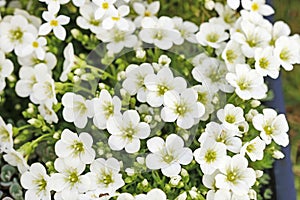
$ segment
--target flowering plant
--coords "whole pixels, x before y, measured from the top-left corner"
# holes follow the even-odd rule
[[[163,6],[167,2],[159,1],[119,0],[23,0],[6,2],[1,0],[0,35],[0,102],[1,106],[0,129],[1,173],[0,197],[31,200],[69,200],[116,199],[120,200],[143,199],[209,199],[270,199],[272,191],[268,188],[269,176],[263,171],[272,168],[273,160],[283,158],[280,148],[289,145],[288,124],[284,115],[262,105],[261,102],[273,98],[264,77],[278,78],[281,67],[289,72],[300,61],[300,35],[292,35],[288,25],[280,20],[273,25],[263,17],[274,13],[273,9],[262,0],[232,0],[215,2],[211,0],[192,1],[197,7],[190,5],[191,17],[172,16]]]

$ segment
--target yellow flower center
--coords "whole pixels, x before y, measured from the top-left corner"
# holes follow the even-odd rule
[[[50,23],[50,25],[55,27],[59,25],[57,20],[51,20]]]
[[[267,69],[269,65],[269,61],[264,57],[260,59],[259,62],[259,66],[263,69]]]
[[[227,50],[226,53],[226,57],[229,63],[233,63],[237,57],[237,56],[233,50]]]
[[[106,10],[109,8],[109,4],[107,2],[103,2],[102,4],[102,8]]]
[[[32,43],[32,45],[34,48],[38,48],[39,47],[39,43],[35,41]]]
[[[259,9],[259,5],[257,3],[253,3],[251,7],[252,11],[258,11]]]
[[[204,158],[206,163],[211,163],[215,161],[217,157],[217,155],[216,151],[212,150],[208,150],[206,153]]]

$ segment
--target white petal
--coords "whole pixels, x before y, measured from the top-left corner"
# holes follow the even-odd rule
[[[162,172],[165,176],[170,177],[178,175],[180,172],[181,168],[180,164],[176,163],[174,163],[170,165],[161,169]]]

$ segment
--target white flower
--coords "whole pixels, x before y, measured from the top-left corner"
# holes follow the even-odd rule
[[[180,32],[181,36],[179,39],[174,41],[174,42],[176,45],[180,45],[183,44],[184,40],[186,40],[192,43],[197,43],[197,41],[196,37],[195,32],[198,31],[198,27],[193,23],[189,21],[183,21],[183,19],[179,17],[173,17],[172,20],[174,24],[174,28]]]
[[[256,176],[255,172],[252,168],[248,168],[248,163],[247,159],[239,154],[236,155],[230,158],[229,156],[224,159],[224,164],[219,167],[221,174],[216,175],[216,188],[230,190],[235,194],[238,195],[246,195],[251,187],[252,186],[253,186],[256,180]]]
[[[39,200],[51,200],[50,187],[48,183],[50,177],[48,176],[45,168],[42,164],[38,163],[35,163],[30,166],[29,170],[22,174],[20,181],[23,188],[27,190],[25,194],[25,200],[30,200],[34,199]]]
[[[213,94],[212,94],[208,85],[196,85],[191,88],[194,89],[196,91],[197,95],[197,101],[204,105],[205,109],[205,113],[200,118],[200,120],[205,121],[208,119],[210,114],[214,112],[214,107],[212,103],[213,98]]]
[[[193,160],[193,155],[192,151],[188,148],[184,147],[184,143],[183,139],[178,136],[174,134],[170,134],[166,139],[166,143],[162,138],[158,137],[151,138],[147,142],[147,147],[151,153],[146,157],[146,166],[150,169],[160,169],[165,176],[170,177],[175,176],[179,174],[181,170],[181,165],[187,165]]]
[[[245,57],[241,50],[241,45],[233,40],[230,40],[226,45],[226,46],[222,53],[222,57],[224,60],[226,64],[227,68],[229,72],[234,72],[235,70],[235,65],[241,63],[245,63]]]
[[[81,162],[85,164],[89,164],[92,163],[95,157],[95,152],[92,147],[93,141],[91,135],[85,132],[80,133],[79,136],[75,133],[71,131],[68,129],[64,129],[61,135],[61,139],[55,143],[55,152],[58,157],[63,158],[64,158],[67,163],[71,164],[75,164],[79,162]]]
[[[141,102],[146,102],[147,92],[144,81],[146,76],[150,74],[154,74],[154,71],[152,65],[148,63],[144,63],[140,65],[140,66],[132,64],[127,67],[126,70],[126,78],[122,84],[122,87],[132,96],[137,94],[137,100]]]
[[[133,3],[133,7],[134,11],[140,16],[138,16],[134,19],[134,23],[135,23],[137,27],[139,27],[141,26],[141,22],[143,18],[147,17],[152,18],[156,18],[155,16],[158,12],[160,8],[160,2],[158,1],[154,1],[149,4],[146,2],[141,3],[139,2],[135,2]]]
[[[272,41],[270,42],[276,42],[276,40],[282,36],[289,36],[291,32],[291,30],[289,26],[289,25],[282,21],[279,21],[275,22],[275,23],[272,28]],[[270,43],[273,45],[275,44]]]
[[[264,155],[264,150],[266,146],[265,142],[263,141],[257,136],[257,137],[250,141],[245,143],[241,149],[241,155],[243,155],[247,154],[253,162],[257,160],[262,160]]]
[[[261,48],[259,48],[255,50],[255,57],[254,55],[255,61],[255,68],[258,73],[263,76],[267,76],[268,74],[271,78],[275,79],[278,78],[279,74],[280,65],[279,62],[273,54],[273,48],[271,47],[267,47],[263,49]]]
[[[272,155],[272,157],[274,157],[276,159],[283,159],[285,156],[281,151],[277,150],[275,150]]]
[[[272,7],[266,4],[266,0],[242,0],[242,5],[244,9],[249,10],[253,12],[257,12],[264,16],[268,16],[274,14],[274,11]]]
[[[175,198],[175,200],[186,200],[187,198],[187,192],[184,192],[182,193]]]
[[[5,88],[6,84],[5,79],[7,77],[13,72],[14,66],[12,62],[8,59],[6,59],[4,53],[0,51],[0,91],[1,91]]]
[[[173,43],[179,39],[180,39],[181,35],[180,35],[179,31],[174,28],[174,24],[171,18],[163,16],[158,19],[154,18],[144,18],[142,21],[142,29],[139,34],[140,39],[144,42],[155,45],[161,49],[165,50],[170,49],[173,45]]]
[[[235,10],[240,6],[240,0],[227,0],[227,3],[229,7]]]
[[[211,23],[205,22],[207,23],[202,23],[200,26],[200,30],[196,35],[198,41],[201,45],[206,46],[210,46],[217,49],[218,48],[220,48],[220,44],[229,38],[229,34],[225,32],[225,27],[219,24]]]
[[[130,11],[129,6],[123,5],[119,7],[118,7],[117,11],[112,13],[111,14],[109,17],[104,18],[104,19],[102,23],[102,27],[107,30],[111,30],[115,25],[119,30],[125,31],[128,31],[129,29],[129,23],[124,17],[128,15]]]
[[[224,5],[218,2],[216,2],[214,8],[217,13],[218,13],[219,17],[214,17],[208,20],[210,21],[208,22],[220,24],[227,28],[228,29],[229,29],[234,26],[235,23],[237,19],[236,12],[229,7],[228,5]],[[239,2],[235,0],[233,0],[236,2]]]
[[[225,109],[221,109],[217,112],[217,116],[219,120],[223,123],[225,127],[231,130],[237,130],[238,124],[244,121],[245,121],[245,119],[243,115],[244,113],[242,108],[240,107],[235,107],[235,106],[231,104],[227,104],[224,108]]]
[[[92,188],[97,190],[98,193],[103,194],[107,193],[110,194],[114,193],[114,192],[120,188],[125,184],[122,178],[122,174],[118,172],[120,172],[120,163],[117,159],[113,158],[110,158],[106,160],[102,158],[98,158],[91,164],[90,169],[91,172],[87,174],[90,178],[91,182],[93,183]]]
[[[263,109],[263,114],[259,114],[253,117],[252,121],[255,129],[261,131],[260,135],[261,137],[267,145],[270,144],[272,139],[278,144],[282,146],[287,146],[289,142],[289,138],[287,133],[289,129],[289,127],[286,118],[284,114],[279,114],[278,116],[276,111],[272,109]]]
[[[182,92],[186,87],[187,85],[186,80],[180,77],[175,77],[174,79],[173,74],[169,67],[164,67],[156,74],[158,75],[152,74],[150,74],[145,77],[144,82],[145,85],[148,90],[146,99],[149,104],[153,107],[159,107],[163,104],[164,96],[167,91],[171,91],[174,90],[178,92]]]
[[[60,81],[64,82],[68,79],[68,75],[71,71],[73,66],[75,65],[75,61],[74,48],[72,43],[69,43],[65,48],[63,53],[64,55],[63,71],[60,77]]]
[[[205,108],[203,104],[197,101],[197,94],[192,88],[184,90],[179,96],[179,93],[175,91],[169,91],[164,94],[164,107],[161,111],[161,118],[166,122],[173,122],[177,119],[177,124],[180,128],[187,129],[191,128],[194,124],[194,120],[195,118],[199,118],[204,114],[205,110]]]
[[[6,4],[6,0],[0,0],[0,7],[4,6]]]
[[[77,7],[81,7],[80,8],[84,5],[86,5],[84,4],[88,1],[86,0],[72,0],[73,4]]]
[[[5,124],[5,123],[0,115],[0,153],[2,153],[2,151],[7,152],[9,152],[13,147],[13,137],[12,125],[10,124]]]
[[[17,167],[19,172],[22,174],[28,170],[29,168],[27,162],[24,157],[20,152],[13,149],[11,149],[6,153],[8,154],[3,155],[3,159],[9,164],[12,166],[16,166]]]
[[[181,180],[183,178],[179,175],[174,176],[170,177],[170,179],[169,183],[173,186],[177,186]]]
[[[267,93],[267,87],[262,76],[255,70],[250,68],[249,65],[245,64],[237,64],[235,69],[236,73],[228,73],[226,76],[227,81],[232,85],[235,89],[236,94],[242,99],[244,100],[248,100],[252,98],[257,99],[261,99],[266,97]]]
[[[37,33],[37,31],[35,27],[31,24],[29,24],[27,19],[23,16],[19,15],[15,15],[10,18],[10,20],[7,20],[0,23],[0,38],[1,42],[0,47],[4,52],[10,52],[14,50],[17,56],[21,56],[23,51],[25,51],[24,49],[26,45],[30,42],[30,37],[31,37]]]
[[[50,188],[55,191],[61,195],[61,199],[66,200],[71,200],[78,199],[79,194],[85,192],[89,189],[91,183],[89,177],[86,175],[80,175],[84,172],[85,168],[85,164],[84,164],[80,162],[75,163],[71,163],[65,162],[65,160],[61,158],[57,158],[54,163],[54,167],[58,172],[51,175],[49,182]]]
[[[200,164],[201,171],[205,174],[211,174],[221,166],[223,162],[223,160],[226,156],[226,148],[225,144],[221,143],[219,143],[211,139],[206,139],[204,143],[202,143],[201,147],[197,149],[194,151],[194,155],[196,162]]]
[[[92,101],[93,105],[94,113],[93,121],[95,126],[100,129],[106,129],[107,125],[107,120],[114,116],[119,115],[121,115],[121,101],[116,95],[112,98],[108,91],[104,89],[100,92],[99,98],[94,98]]]
[[[95,19],[97,20],[101,18],[106,15],[106,16],[110,16],[112,14],[117,12],[117,10],[113,4],[117,1],[115,0],[93,0],[93,4],[94,3],[98,6],[97,11],[96,9],[94,16],[95,14]]]
[[[140,139],[146,139],[150,134],[150,125],[144,122],[140,122],[140,117],[137,111],[133,110],[126,110],[122,116],[115,116],[108,119],[107,124],[107,130],[111,135],[108,140],[109,147],[113,150],[117,150],[117,151],[121,150],[125,147],[126,152],[131,153],[135,153],[139,151],[140,147]]]
[[[53,111],[52,104],[48,102],[44,102],[46,103],[40,104],[38,108],[39,112],[43,118],[48,122],[46,123],[52,124],[53,122],[56,123],[58,122],[58,117],[54,110]]]
[[[91,117],[92,117],[91,102],[90,100],[86,100],[80,95],[75,94],[75,93],[68,92],[63,95],[62,100],[62,104],[64,107],[62,114],[63,112],[63,118],[68,122],[74,122],[75,126],[79,128],[83,128],[86,126],[88,119],[86,118]]]
[[[22,58],[24,56],[28,56],[30,54],[34,52],[36,55],[38,59],[43,60],[45,57],[45,47],[47,43],[47,40],[43,37],[34,37],[32,34],[32,38],[31,36],[27,45],[25,45],[25,46],[21,54],[22,54]]]
[[[56,13],[51,10],[47,11],[44,11],[42,15],[43,19],[46,20],[46,23],[42,24],[39,29],[39,34],[42,35],[46,35],[50,33],[53,29],[54,36],[55,35],[58,39],[63,40],[66,38],[66,31],[62,25],[66,25],[69,23],[70,19],[70,18],[64,15],[56,16]]]
[[[18,63],[23,66],[28,67],[34,68],[36,65],[40,64],[44,64],[47,66],[49,74],[50,72],[51,74],[52,69],[56,66],[57,62],[56,56],[52,53],[50,52],[46,52],[45,56],[43,59],[39,59],[36,54],[31,54],[27,56],[23,57],[18,57]]]
[[[290,71],[293,69],[293,64],[299,63],[300,61],[299,57],[300,49],[298,45],[299,43],[292,37],[283,36],[276,40],[275,44],[274,55],[278,60],[280,64],[285,70]]]

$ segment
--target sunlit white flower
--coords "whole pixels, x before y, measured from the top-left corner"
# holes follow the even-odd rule
[[[63,95],[62,100],[62,104],[64,107],[62,114],[63,112],[63,118],[68,122],[74,122],[75,126],[79,128],[83,128],[86,126],[88,117],[92,117],[93,114],[91,109],[91,105],[89,100],[86,100],[80,95],[75,94],[75,93],[68,92]]]
[[[39,200],[51,200],[50,187],[48,183],[50,177],[47,173],[45,168],[42,164],[38,163],[35,163],[30,166],[29,170],[22,174],[20,181],[23,188],[27,190],[25,194],[25,200],[30,200],[34,199]]]
[[[248,163],[247,159],[239,154],[236,155],[232,157],[226,157],[224,160],[223,166],[222,164],[219,169],[221,173],[217,175],[216,176],[216,187],[220,189],[222,189],[231,190],[234,194],[239,195],[243,195],[247,194],[249,190],[254,184],[256,180],[256,176],[255,172],[252,168],[248,168]]]
[[[33,25],[38,29],[42,22],[42,19],[41,21],[40,17],[33,15],[29,14],[28,11],[22,9],[16,8],[15,7],[14,14],[15,15],[21,15],[27,19],[29,23]]]
[[[267,90],[267,86],[264,82],[263,76],[259,74],[256,70],[250,68],[249,65],[245,64],[237,64],[235,67],[235,73],[229,73],[226,75],[226,79],[235,89],[236,94],[242,99],[247,100],[251,99],[252,98],[257,99],[261,99],[265,97],[266,97]]]
[[[90,134],[83,132],[78,135],[68,129],[64,129],[61,135],[61,139],[55,143],[55,152],[58,157],[63,158],[64,158],[67,163],[71,164],[75,164],[79,162],[81,162],[85,164],[89,164],[92,163],[95,157],[95,152],[92,148],[93,140]]]
[[[198,27],[193,23],[189,21],[183,21],[183,19],[179,17],[173,17],[172,20],[174,24],[174,28],[180,32],[181,36],[179,39],[174,41],[174,42],[176,45],[180,45],[183,44],[184,40],[186,40],[192,43],[197,43],[197,41],[196,37],[195,32],[198,31]]]
[[[272,28],[271,34],[272,32],[272,38],[271,45],[275,45],[276,40],[280,38],[282,36],[289,36],[291,32],[291,30],[289,26],[285,22],[281,21],[276,21]]]
[[[206,121],[211,113],[214,111],[214,107],[212,103],[213,97],[211,92],[209,86],[201,85],[196,85],[191,88],[196,91],[197,95],[197,101],[204,105],[205,109],[205,113],[200,118],[200,120]]]
[[[55,111],[54,111],[52,107],[52,103],[46,102],[44,103],[39,105],[38,109],[40,114],[41,114],[41,115],[45,120],[46,121],[50,124],[54,123],[52,122],[57,123],[58,121],[58,117]]]
[[[86,0],[72,0],[73,4],[77,7],[81,7],[80,8],[84,5],[86,5],[84,4],[88,1]]]
[[[5,57],[4,53],[0,51],[0,91],[1,91],[5,88],[6,84],[5,79],[7,77],[13,72],[14,66],[12,62],[11,61],[11,60],[5,58]]]
[[[10,149],[4,156],[3,154],[3,159],[9,164],[12,166],[13,166],[17,167],[18,171],[22,174],[28,170],[29,168],[29,167],[26,160],[25,159],[22,153],[13,149]]]
[[[205,174],[211,174],[221,166],[223,162],[223,160],[226,156],[226,148],[225,144],[221,143],[219,143],[211,139],[207,139],[204,143],[202,143],[200,148],[199,148],[194,151],[194,155],[196,162],[200,164],[201,171]]]
[[[143,18],[147,17],[151,18],[155,18],[155,16],[158,12],[160,8],[160,2],[158,1],[154,1],[149,4],[146,2],[140,3],[142,2],[135,2],[133,5],[133,7],[134,11],[140,16],[138,16],[134,19],[134,23],[135,23],[137,27],[139,27],[141,26],[141,22]]]
[[[63,53],[64,55],[63,71],[60,77],[60,80],[64,82],[67,80],[68,76],[68,75],[71,71],[73,66],[75,65],[75,61],[74,48],[72,43],[69,43],[65,48]]]
[[[193,158],[193,154],[190,148],[184,147],[184,142],[182,138],[174,134],[170,134],[166,139],[166,143],[162,138],[158,137],[151,138],[147,142],[147,147],[151,153],[146,157],[146,166],[150,169],[160,169],[165,176],[170,177],[175,176],[179,174],[181,169],[181,165],[186,165],[191,162]]]
[[[220,16],[218,17],[214,17],[210,19],[209,18],[209,22],[220,24],[224,26],[227,29],[231,28],[235,23],[237,19],[236,12],[229,7],[228,5],[224,5],[220,3],[216,2],[214,8],[218,14]],[[237,0],[236,2],[238,2]]]
[[[125,147],[126,152],[131,153],[135,153],[139,151],[140,147],[140,139],[146,139],[150,134],[150,125],[144,122],[140,122],[140,116],[136,110],[126,110],[122,116],[115,116],[107,120],[107,130],[111,135],[108,140],[109,147],[113,150],[117,150],[117,151],[121,150]]]
[[[278,78],[279,74],[280,65],[275,56],[274,58],[273,52],[273,48],[269,47],[267,47],[263,49],[261,48],[259,48],[255,50],[255,68],[258,73],[263,76],[267,76],[267,75],[274,79]]]
[[[129,13],[130,11],[129,6],[123,5],[119,7],[118,7],[117,11],[112,13],[111,14],[111,15],[105,18],[104,19],[102,23],[102,27],[107,30],[111,30],[115,25],[119,30],[125,31],[128,31],[129,29],[129,23],[125,18]]]
[[[269,5],[266,4],[266,0],[242,0],[242,5],[244,9],[249,10],[253,12],[257,12],[264,16],[268,16],[274,14],[274,12],[273,8]]]
[[[37,66],[35,65],[41,64],[41,63],[46,65],[48,69],[49,74],[50,73],[54,67],[55,67],[57,63],[57,59],[55,55],[54,54],[50,52],[46,52],[45,56],[43,59],[39,59],[36,54],[31,54],[27,56],[23,57],[18,57],[18,62],[20,65],[33,68]]]
[[[241,49],[241,45],[238,43],[232,40],[230,40],[226,45],[226,46],[222,53],[222,57],[224,60],[226,64],[227,68],[229,72],[235,72],[235,66],[236,64],[245,63],[245,57],[242,52]]]
[[[120,172],[120,163],[117,159],[113,158],[110,158],[106,160],[102,158],[97,158],[99,159],[94,160],[90,167],[91,172],[87,174],[93,184],[90,189],[96,189],[96,191],[100,194],[104,194],[106,193],[111,194],[113,193],[120,188],[125,184],[122,178],[122,174]]]
[[[286,118],[284,114],[280,114],[278,115],[276,111],[272,109],[263,109],[263,114],[259,114],[253,117],[252,121],[255,129],[261,131],[260,135],[266,144],[270,144],[272,139],[278,144],[282,146],[287,146],[289,142],[289,138],[287,133],[289,129],[289,127]]]
[[[245,143],[241,149],[241,155],[243,155],[247,154],[253,162],[257,160],[262,160],[264,155],[264,150],[266,146],[265,142],[263,141],[257,136],[257,137],[250,141]]]
[[[94,16],[95,14],[95,19],[97,20],[101,18],[105,15],[110,16],[112,14],[117,12],[117,10],[115,6],[114,7],[114,3],[117,1],[115,0],[93,0],[93,4],[94,3],[98,6],[97,11],[96,9]]]
[[[227,3],[229,7],[235,10],[240,6],[240,0],[227,0]]]
[[[158,19],[154,18],[144,18],[142,21],[142,29],[139,34],[140,39],[144,42],[155,45],[161,49],[165,50],[170,49],[173,45],[174,41],[177,41],[181,36],[179,31],[174,28],[174,24],[171,18],[163,16]]]
[[[117,96],[111,97],[111,96],[107,90],[103,89],[100,93],[99,98],[95,98],[92,100],[94,113],[93,121],[95,126],[100,129],[106,129],[107,125],[107,120],[114,116],[119,115],[121,115],[121,101]]]
[[[58,39],[63,40],[66,38],[66,31],[64,27],[61,25],[66,25],[69,23],[70,19],[68,16],[62,15],[56,16],[56,13],[50,10],[48,11],[44,11],[42,15],[43,19],[47,22],[43,24],[42,24],[39,29],[39,34],[42,35],[47,35],[53,30],[54,35],[58,38]]]
[[[21,56],[26,56],[34,52],[36,55],[38,59],[43,60],[45,57],[45,52],[46,54],[45,47],[47,43],[47,40],[43,37],[34,37],[33,34],[31,38],[30,36],[29,42],[24,48],[21,54],[23,55]]]
[[[45,2],[48,6],[48,10],[55,10],[55,13],[59,13],[58,12],[60,8],[60,4],[61,5],[65,4],[71,1],[69,0],[38,0],[41,2]]]
[[[148,63],[144,63],[140,65],[135,65],[133,64],[129,65],[126,69],[126,78],[122,84],[122,86],[131,96],[136,95],[137,95],[137,100],[141,102],[146,102],[147,92],[147,90],[144,81],[146,76],[150,74],[154,74],[154,71],[152,65]]]
[[[192,88],[184,90],[180,95],[178,92],[174,91],[169,91],[164,94],[164,107],[161,112],[161,118],[166,122],[173,122],[177,120],[176,122],[179,127],[184,129],[188,129],[192,127],[194,124],[194,119],[200,118],[204,113],[205,112],[205,108],[203,104],[197,101],[197,94]]]
[[[174,90],[178,92],[182,92],[186,87],[187,85],[186,81],[182,78],[180,77],[176,77],[174,78],[172,71],[167,67],[163,67],[156,75],[154,74],[150,74],[145,77],[144,82],[145,85],[148,90],[147,97],[147,103],[154,107],[159,107],[163,104],[164,98],[165,93],[168,91],[172,91]]]
[[[231,130],[235,130],[236,129],[238,124],[244,121],[245,121],[245,119],[243,115],[244,113],[242,108],[240,107],[235,107],[235,106],[231,104],[227,104],[224,108],[225,109],[221,109],[217,112],[217,116],[219,120],[223,123],[225,127]]]
[[[210,46],[217,49],[218,48],[220,48],[220,43],[223,42],[229,38],[229,34],[225,32],[225,27],[221,25],[217,24],[210,23],[206,22],[207,23],[202,23],[200,26],[200,30],[196,35],[198,41],[201,45],[206,46]]]
[[[65,200],[78,199],[79,194],[85,192],[89,189],[91,183],[89,177],[86,175],[82,175],[85,169],[85,164],[84,164],[80,162],[75,163],[71,163],[65,162],[65,160],[61,158],[57,158],[54,163],[54,166],[58,173],[55,173],[51,175],[49,182],[50,188],[58,193],[60,193],[61,199]]]
[[[10,124],[6,124],[3,120],[1,116],[0,119],[0,154],[2,151],[6,152],[10,151],[13,147],[13,140],[12,136],[13,134],[12,129],[12,125]]]
[[[167,197],[165,193],[161,189],[155,188],[151,190],[146,194],[139,194],[134,197],[134,196],[128,193],[122,193],[118,196],[117,200],[154,200],[158,199],[163,200],[167,200]]]

